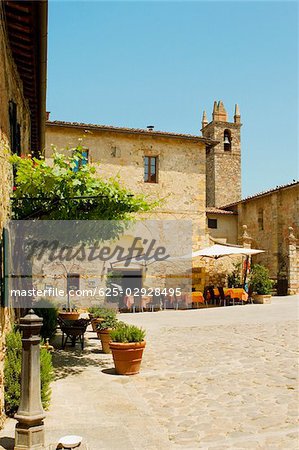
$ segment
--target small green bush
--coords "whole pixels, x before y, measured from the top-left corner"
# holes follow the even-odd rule
[[[14,415],[17,411],[19,405],[21,392],[21,374],[22,352],[21,332],[14,330],[6,335],[6,350],[4,368],[4,380],[5,410],[8,416]],[[45,349],[41,349],[40,354],[41,391],[41,400],[44,409],[48,409],[50,403],[51,393],[50,383],[53,379],[52,355]]]
[[[103,318],[104,320],[98,324],[97,329],[98,330],[111,329],[115,329],[118,324],[118,320],[116,317],[116,313],[113,311],[109,312],[107,312],[105,316]]]
[[[41,398],[43,407],[46,411],[49,408],[51,399],[51,383],[54,377],[52,361],[52,354],[45,349],[41,349],[40,356],[40,365],[41,387]]]
[[[140,342],[144,341],[145,336],[146,334],[145,330],[136,326],[132,325],[125,324],[121,322],[120,322],[118,326],[112,331],[110,335],[113,342],[126,343]]]
[[[250,284],[253,288],[253,292],[255,292],[259,295],[267,295],[271,293],[271,290],[273,286],[273,282],[272,281],[269,277],[269,272],[267,268],[261,265],[257,264],[255,264],[252,268],[250,276]]]
[[[241,285],[241,263],[236,263],[235,262],[233,271],[229,274],[228,275],[228,287],[231,288]]]
[[[35,303],[34,307],[34,311],[36,315],[43,318],[43,324],[41,330],[41,336],[44,340],[47,338],[52,339],[56,333],[58,310],[53,304],[50,300],[42,299]]]
[[[6,335],[6,350],[4,366],[4,382],[5,410],[7,415],[11,416],[17,411],[19,404],[21,389],[20,385],[21,381],[21,371],[22,349],[21,335],[19,331],[12,331]]]
[[[105,306],[99,306],[97,307],[90,307],[88,310],[88,311],[93,317],[94,318],[104,318],[108,315],[107,314],[111,316],[114,315],[115,318],[117,312],[115,308],[113,308]]]

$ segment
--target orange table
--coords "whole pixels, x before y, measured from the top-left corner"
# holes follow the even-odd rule
[[[205,300],[202,292],[198,291],[194,291],[193,293],[192,291],[192,297],[191,295],[192,301],[192,307],[196,307],[195,308],[199,306],[199,304],[204,304],[205,302]]]
[[[225,288],[224,291],[225,295],[228,296],[229,296],[233,299],[237,299],[243,301],[247,301],[248,299],[248,295],[244,289],[242,288]]]
[[[230,296],[232,300],[233,299],[237,299],[241,301],[247,301],[248,299],[248,295],[243,288],[224,288],[224,292],[225,296]],[[215,297],[217,300],[220,296],[219,290],[218,288],[214,288],[213,290],[214,292]],[[210,295],[208,291],[208,298],[210,298]]]

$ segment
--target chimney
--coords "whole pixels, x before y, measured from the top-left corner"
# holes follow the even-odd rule
[[[50,119],[50,112],[48,111],[46,111],[46,121],[49,121]]]

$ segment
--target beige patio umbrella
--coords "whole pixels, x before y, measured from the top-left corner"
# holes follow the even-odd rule
[[[242,255],[246,256],[246,263],[244,276],[243,283],[243,287],[245,287],[247,275],[248,267],[249,256],[250,256],[265,252],[264,250],[248,248],[237,246],[221,244],[216,244],[194,252],[192,252],[192,257],[207,257],[215,259],[218,259],[225,256],[238,255]]]
[[[200,256],[204,257],[208,257],[212,258],[217,259],[221,257],[233,255],[241,255],[250,256],[264,252],[264,250],[254,249],[237,246],[221,244],[216,244],[194,252],[192,252],[192,258]]]

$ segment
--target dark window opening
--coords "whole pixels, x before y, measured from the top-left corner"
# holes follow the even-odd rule
[[[157,159],[159,158],[155,157],[145,156],[144,159],[144,181],[146,182],[153,183],[157,183]]]
[[[81,151],[75,151],[73,155],[73,156],[77,156],[78,158],[75,162],[75,166],[73,169],[74,172],[78,172],[80,169],[81,168],[88,164],[89,156],[89,150],[87,149],[85,149]]]
[[[208,218],[208,228],[213,229],[217,229],[217,219],[214,219]]]
[[[263,209],[259,209],[258,214],[258,227],[259,231],[263,231],[264,229],[264,218]]]
[[[21,131],[20,124],[18,124],[17,119],[17,106],[15,102],[11,101],[9,101],[9,114],[10,136],[10,144],[12,153],[17,154],[19,157],[21,154]]]
[[[231,141],[232,143],[231,132],[229,130],[225,130],[224,133],[224,150],[227,151],[231,151]]]
[[[68,274],[67,275],[67,290],[68,292],[71,290],[79,290],[80,282],[80,274],[76,273],[70,273]]]

